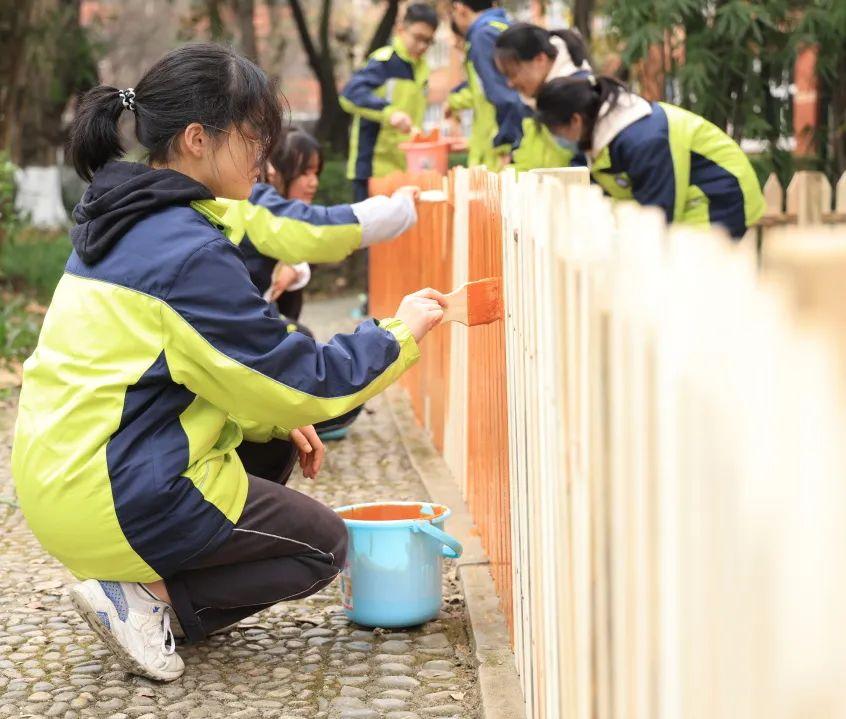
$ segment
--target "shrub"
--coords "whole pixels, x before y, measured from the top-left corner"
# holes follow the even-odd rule
[[[4,278],[6,283],[17,291],[35,295],[39,301],[48,302],[62,274],[71,249],[71,243],[65,230],[47,231],[29,227],[23,227],[18,229],[0,249],[0,277]]]

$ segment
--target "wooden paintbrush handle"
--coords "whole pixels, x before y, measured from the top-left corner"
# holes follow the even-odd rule
[[[442,323],[456,321],[466,325],[468,324],[467,289],[467,284],[446,295],[447,305],[444,311]]]

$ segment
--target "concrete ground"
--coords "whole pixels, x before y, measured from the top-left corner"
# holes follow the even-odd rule
[[[277,719],[424,719],[431,716],[476,719],[480,716],[478,675],[469,642],[464,603],[452,566],[444,570],[444,608],[438,619],[422,627],[402,632],[363,629],[351,624],[343,614],[337,583],[307,600],[277,605],[241,623],[235,630],[194,647],[179,649],[187,665],[183,678],[165,686],[126,674],[74,612],[65,593],[74,579],[39,547],[16,506],[8,462],[16,400],[0,400],[0,717],[29,717],[171,719],[266,717]],[[332,506],[375,500],[420,500],[429,498],[403,447],[385,398],[370,402],[345,441],[330,444],[327,465],[316,482],[293,478],[290,485]],[[323,339],[355,325],[349,317],[352,299],[312,302],[302,319]]]

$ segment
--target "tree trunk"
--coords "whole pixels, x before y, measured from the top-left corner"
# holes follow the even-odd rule
[[[322,0],[321,14],[318,35],[320,45],[316,45],[311,35],[300,0],[288,0],[299,36],[308,60],[309,65],[320,87],[321,105],[321,114],[317,124],[316,133],[319,140],[329,143],[333,150],[340,152],[346,151],[348,143],[349,116],[341,110],[331,50],[329,43],[329,25],[331,13],[332,0]]]
[[[255,0],[235,0],[234,5],[239,33],[240,42],[239,47],[240,52],[254,62],[258,62],[258,56],[257,43],[254,22]]]
[[[208,17],[210,33],[211,39],[216,42],[222,42],[225,38],[225,29],[220,10],[220,4],[221,0],[206,0],[206,13]]]
[[[47,226],[63,222],[67,218],[61,202],[61,189],[57,164],[57,150],[64,144],[66,131],[62,119],[63,112],[73,97],[97,82],[97,73],[86,31],[80,25],[80,0],[30,0],[17,19],[17,32],[11,43],[17,44],[16,60],[4,68],[2,103],[2,140],[9,150],[12,161],[21,168],[18,178],[19,190],[17,200],[18,208],[31,216],[33,222]]]
[[[0,147],[8,149],[19,144],[19,135],[20,125],[17,121],[25,88],[24,57],[27,37],[30,32],[30,17],[34,4],[29,0],[18,3],[4,3],[0,13],[0,45],[4,50],[0,55]]]
[[[832,101],[831,105],[832,117],[831,127],[832,133],[832,150],[833,170],[832,175],[836,183],[846,170],[846,86],[843,79],[846,75],[846,52],[842,52],[837,75],[838,80],[832,88]]]
[[[372,37],[367,50],[367,57],[376,50],[387,44],[391,36],[398,17],[399,4],[399,0],[387,0],[387,6],[384,14]]]
[[[308,26],[301,0],[288,0],[301,43],[311,69],[320,86],[321,106],[321,114],[317,124],[316,135],[321,141],[328,142],[336,152],[345,152],[348,145],[349,115],[340,108],[338,91],[331,46],[329,29],[332,5],[332,0],[321,0],[321,10],[317,41],[314,40]],[[388,0],[386,10],[371,40],[369,52],[386,44],[394,27],[398,12],[399,0]]]
[[[573,10],[573,19],[575,26],[579,31],[584,39],[588,42],[591,38],[591,29],[595,0],[575,0]]]
[[[21,83],[8,121],[27,130],[11,129],[10,143],[14,161],[20,165],[37,165],[48,166],[56,163],[56,149],[64,143],[64,129],[62,125],[62,114],[70,98],[93,85],[97,81],[96,69],[85,31],[80,26],[80,0],[32,0],[28,26],[23,33]]]

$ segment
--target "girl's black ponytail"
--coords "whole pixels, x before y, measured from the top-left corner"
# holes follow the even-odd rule
[[[585,120],[586,130],[585,138],[590,138],[601,111],[610,112],[617,105],[620,96],[625,90],[625,86],[614,78],[603,76],[596,78],[580,78],[568,77],[555,79],[543,85],[537,97],[537,120],[548,127],[569,124],[574,114],[581,114]]]
[[[563,41],[575,66],[579,68],[585,60],[589,60],[587,48],[581,36],[575,31],[568,29],[549,30],[529,23],[515,23],[502,32],[497,38],[495,46],[496,58],[503,63],[530,61],[542,53],[551,59],[557,58],[558,50],[551,41],[551,37],[557,37]]]
[[[91,180],[93,174],[108,162],[124,155],[118,128],[121,113],[126,109],[134,113],[136,138],[147,151],[149,162],[166,163],[174,150],[174,140],[190,123],[200,123],[211,136],[221,136],[231,127],[261,144],[260,166],[279,136],[283,126],[283,106],[274,86],[263,71],[252,62],[228,48],[212,43],[197,43],[172,50],[155,63],[131,91],[103,85],[94,88],[82,99],[71,127],[69,153],[77,173],[85,180]]]
[[[549,31],[549,37],[556,36],[563,41],[574,65],[578,68],[586,61],[592,65],[587,47],[582,37],[577,31],[570,29],[558,29]]]
[[[68,144],[68,151],[73,165],[78,175],[86,181],[90,181],[95,171],[111,160],[122,157],[125,153],[119,135],[118,123],[125,106],[119,90],[113,86],[99,85],[90,90],[81,100],[71,126]]]

